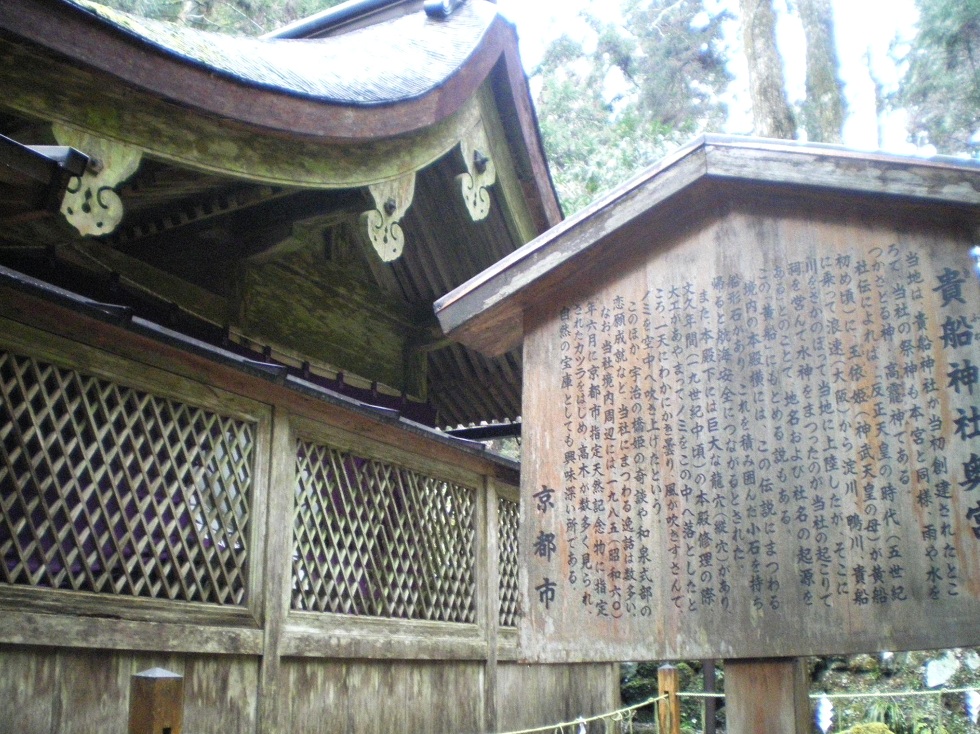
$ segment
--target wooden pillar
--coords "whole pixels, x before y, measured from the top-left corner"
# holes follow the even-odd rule
[[[811,730],[811,717],[808,693],[809,684],[805,661],[799,658],[784,659],[730,660],[725,661],[726,731],[730,734],[756,734],[760,732],[779,732],[783,734],[809,734]]]
[[[131,679],[128,734],[181,734],[183,717],[183,676],[160,668],[153,668],[133,675]]]
[[[703,714],[703,718],[704,734],[716,734],[716,722],[717,700],[711,696],[704,699]],[[716,672],[714,660],[704,660],[703,667],[704,692],[711,694],[716,693]]]
[[[257,701],[258,731],[264,733],[284,730],[288,725],[283,722],[289,712],[283,710],[281,648],[283,631],[289,610],[292,579],[293,515],[293,504],[295,496],[296,438],[290,424],[288,412],[277,407],[273,412],[272,434],[265,525],[262,537],[264,544],[264,570],[261,576],[253,572],[253,577],[262,579],[261,586],[253,592],[261,598],[261,616],[265,633],[259,671],[259,684]]]
[[[478,605],[487,642],[487,657],[485,662],[483,723],[482,730],[488,732],[497,731],[497,704],[498,682],[497,678],[499,621],[499,550],[498,527],[498,496],[496,482],[485,476],[482,508],[482,512],[478,512],[478,525],[480,536],[476,547],[480,549],[477,564],[478,569],[482,574],[483,584],[478,587]]]
[[[669,665],[661,665],[658,669],[658,692],[660,696],[666,695],[667,699],[658,705],[658,731],[662,734],[680,734],[680,708],[677,694],[679,690],[679,673],[676,667]]]

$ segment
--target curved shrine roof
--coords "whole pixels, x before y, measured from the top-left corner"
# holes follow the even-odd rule
[[[443,20],[418,12],[339,35],[310,40],[232,36],[129,15],[87,0],[63,0],[165,53],[246,84],[331,103],[346,105],[390,104],[417,98],[435,89],[464,66],[479,49],[493,21],[500,18],[490,3],[469,2]]]

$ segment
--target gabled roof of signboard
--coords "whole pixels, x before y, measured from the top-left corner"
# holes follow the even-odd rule
[[[922,158],[850,150],[843,147],[744,137],[708,135],[698,139],[543,234],[436,301],[435,310],[442,327],[449,337],[486,354],[499,354],[519,345],[523,337],[523,315],[526,308],[573,275],[580,276],[583,266],[606,268],[609,261],[596,256],[615,232],[642,221],[669,227],[678,211],[668,209],[684,195],[689,198],[683,216],[706,216],[711,199],[744,183],[810,192],[825,192],[952,205],[970,209],[980,222],[980,166],[975,161],[948,157]]]

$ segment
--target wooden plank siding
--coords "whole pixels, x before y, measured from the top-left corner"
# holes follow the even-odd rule
[[[130,389],[246,422],[254,432],[246,526],[240,536],[247,549],[242,602],[224,604],[5,583],[0,575],[0,699],[6,702],[0,733],[125,731],[132,674],[158,666],[184,675],[185,732],[479,732],[526,726],[614,708],[619,701],[615,666],[520,666],[515,629],[499,627],[497,498],[519,499],[514,468],[463,444],[404,427],[391,418],[334,404],[128,329],[87,316],[22,291],[0,288],[0,353],[14,354]],[[322,442],[358,466],[393,467],[399,482],[443,482],[472,495],[473,551],[471,623],[303,611],[293,608],[298,441]],[[0,462],[0,502],[19,490],[12,475]],[[0,549],[11,535],[0,517]],[[0,406],[0,433],[3,426],[11,406]],[[451,602],[468,614],[465,602],[450,594]]]

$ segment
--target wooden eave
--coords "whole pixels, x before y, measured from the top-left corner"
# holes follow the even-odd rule
[[[602,260],[606,246],[625,228],[644,224],[655,227],[674,227],[677,217],[703,218],[716,209],[723,192],[740,186],[763,185],[805,196],[821,193],[980,208],[980,166],[972,162],[949,158],[925,159],[848,150],[840,147],[751,138],[709,135],[701,137],[587,208],[532,241],[435,302],[435,312],[446,336],[487,355],[497,355],[517,347],[523,339],[523,312],[570,278],[584,279],[610,266]]]
[[[423,402],[443,425],[516,418],[520,411],[520,354],[490,360],[442,339],[430,311],[433,300],[559,221],[561,214],[545,159],[514,29],[483,0],[474,0],[467,38],[480,40],[452,73],[423,96],[382,104],[343,105],[266,86],[217,71],[184,55],[170,53],[160,42],[168,33],[148,34],[152,40],[67,0],[12,0],[0,3],[0,130],[23,142],[54,142],[50,124],[141,150],[144,158],[135,175],[117,187],[126,215],[117,231],[96,241],[80,239],[56,214],[4,234],[0,263],[101,300],[126,302],[140,315],[201,337],[196,329],[224,328],[294,368],[306,358],[321,375],[354,392],[376,382],[383,393]],[[260,326],[244,317],[239,281],[229,275],[242,263],[280,277],[303,275],[274,249],[292,237],[292,224],[337,215],[332,227],[341,232],[371,207],[367,186],[411,174],[416,176],[416,196],[402,222],[408,244],[401,259],[376,266],[355,253],[324,270],[335,303],[343,289],[375,290],[393,303],[367,300],[368,309],[389,310],[385,334],[404,334],[403,376],[373,372],[315,339],[318,351],[268,331],[273,318],[264,310]],[[476,223],[467,212],[457,178],[466,168],[459,143],[483,127],[497,171],[489,217]],[[273,41],[279,44],[332,44],[330,37],[319,41]],[[223,60],[234,59],[234,41],[225,42]],[[315,237],[302,245],[304,253],[318,251]],[[378,346],[376,338],[345,342]]]
[[[179,56],[70,3],[50,0],[6,0],[0,7],[0,32],[60,55],[71,64],[88,67],[140,90],[190,109],[253,128],[288,136],[307,137],[330,143],[360,142],[409,134],[436,124],[459,110],[466,100],[472,97],[501,57],[519,70],[514,28],[498,14],[490,21],[481,40],[469,56],[449,77],[427,92],[411,99],[375,104],[341,104],[248,83],[242,79],[223,74],[203,63]],[[512,87],[515,97],[527,91]],[[297,43],[330,43],[326,41],[297,41]],[[293,43],[278,39],[269,43]]]
[[[65,0],[10,0],[0,4],[0,90],[7,106],[27,116],[58,121],[99,136],[139,147],[151,156],[183,166],[278,185],[324,188],[352,188],[394,178],[428,165],[453,148],[462,133],[487,116],[486,100],[491,98],[514,163],[521,193],[538,234],[562,218],[546,162],[530,94],[520,61],[515,29],[483,0],[468,0],[480,7],[471,23],[486,25],[470,53],[444,79],[419,96],[383,104],[341,104],[253,83],[168,51],[160,45]],[[252,44],[330,44],[331,40],[248,40]]]

